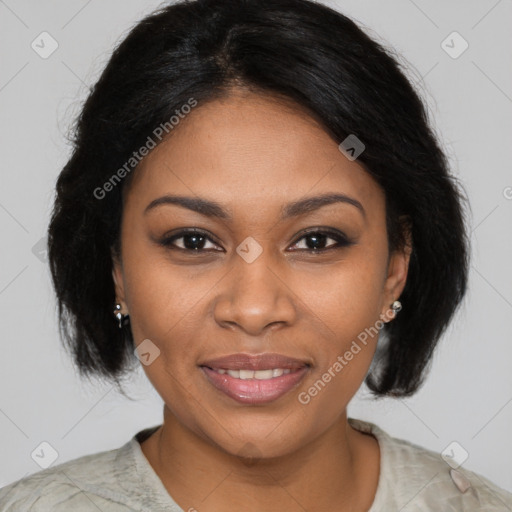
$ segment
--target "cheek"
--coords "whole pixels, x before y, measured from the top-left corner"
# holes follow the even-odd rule
[[[165,259],[165,254],[161,251],[143,244],[133,245],[132,251],[126,251],[124,258],[126,298],[130,314],[133,333],[136,340],[146,338],[155,339],[155,343],[163,342],[166,337],[172,337],[174,332],[186,325],[187,321],[187,315],[194,313],[194,308],[209,289],[202,279],[190,280],[189,271],[186,267],[173,266]]]
[[[366,254],[353,254],[351,258],[316,275],[302,275],[297,284],[300,289],[300,296],[316,316],[321,319],[326,331],[326,337],[336,335],[342,344],[356,337],[360,332],[374,324],[379,318],[383,295],[385,272],[385,267],[382,256],[376,253],[372,256],[365,250]]]
[[[168,406],[185,421],[192,421],[192,415],[188,401],[191,370],[195,365],[196,354],[193,345],[202,324],[196,317],[201,306],[200,300],[209,290],[199,282],[189,282],[184,273],[173,269],[160,258],[156,258],[152,252],[134,251],[132,258],[127,254],[125,261],[126,289],[127,301],[130,314],[130,322],[136,346],[148,339],[155,347],[151,349],[158,352],[158,356],[148,364],[142,364],[142,368],[150,382]]]
[[[297,399],[306,413],[320,431],[333,423],[345,409],[364,381],[375,353],[380,329],[383,325],[379,317],[380,291],[375,285],[369,271],[364,280],[359,274],[344,275],[344,279],[339,281],[340,285],[329,289],[330,297],[325,294],[311,297],[317,302],[311,308],[319,312],[325,329],[315,350],[316,366],[309,379],[301,389]]]
[[[301,280],[301,294],[309,308],[320,321],[315,323],[321,330],[315,353],[317,366],[308,383],[303,402],[311,403],[313,411],[318,407],[318,417],[326,420],[325,406],[329,405],[333,417],[347,404],[360,386],[366,375],[374,354],[380,329],[383,324],[380,318],[385,272],[385,259],[382,251],[365,249],[365,255],[356,256],[335,267],[325,276]]]
[[[180,266],[171,264],[163,251],[148,245],[141,244],[132,246],[132,250],[127,250],[124,259],[126,299],[130,315],[131,327],[136,346],[148,338],[159,350],[159,356],[149,365],[143,365],[143,370],[155,388],[168,404],[185,404],[199,353],[201,351],[200,340],[207,326],[205,320],[208,315],[208,305],[221,274],[217,271],[205,271],[202,275],[199,266]]]

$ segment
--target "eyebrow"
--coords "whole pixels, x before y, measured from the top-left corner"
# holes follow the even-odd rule
[[[317,210],[324,206],[339,203],[349,204],[357,208],[366,219],[366,213],[361,203],[357,200],[344,194],[336,193],[328,193],[320,195],[308,197],[289,203],[282,208],[280,220],[284,220]],[[143,212],[145,214],[159,206],[164,205],[177,205],[191,210],[208,217],[218,218],[226,220],[232,220],[232,215],[217,202],[198,197],[171,195],[165,195],[150,202]]]

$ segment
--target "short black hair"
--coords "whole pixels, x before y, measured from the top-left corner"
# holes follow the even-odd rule
[[[339,144],[352,134],[364,143],[365,149],[357,160],[385,191],[386,217],[390,251],[404,246],[407,229],[413,246],[407,282],[400,299],[403,307],[397,317],[382,328],[380,344],[365,381],[374,396],[409,396],[422,385],[434,348],[462,300],[467,286],[469,247],[464,208],[466,200],[459,182],[450,174],[448,160],[430,124],[427,109],[393,50],[372,39],[349,18],[322,4],[306,0],[187,0],[165,5],[136,24],[117,47],[77,117],[71,134],[72,154],[57,179],[55,201],[48,232],[49,263],[57,298],[60,333],[82,376],[96,376],[112,380],[119,386],[120,378],[135,368],[134,341],[129,325],[119,329],[112,312],[116,298],[112,274],[112,249],[118,250],[124,191],[136,169],[105,192],[103,186],[148,140],[158,126],[164,126],[192,98],[200,104],[229,94],[234,87],[285,98],[311,113]]]

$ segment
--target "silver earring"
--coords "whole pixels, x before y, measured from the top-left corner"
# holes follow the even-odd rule
[[[391,304],[391,308],[394,314],[394,316],[402,309],[402,305],[400,301],[396,300]]]
[[[122,306],[118,303],[115,304],[115,309],[113,313],[114,315],[117,319],[119,323],[118,326],[121,329],[123,326],[124,321],[128,318],[128,315],[123,314],[120,310],[121,310]]]

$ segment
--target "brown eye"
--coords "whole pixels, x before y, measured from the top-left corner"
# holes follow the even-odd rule
[[[321,252],[333,249],[345,247],[354,244],[345,235],[340,232],[327,231],[323,230],[317,230],[308,232],[304,235],[293,244],[296,246],[304,239],[304,247],[293,250],[302,250],[314,253]],[[328,243],[329,240],[336,242],[334,243]]]
[[[171,249],[176,249],[191,252],[196,252],[211,251],[212,247],[208,247],[208,244],[213,244],[213,248],[218,247],[204,232],[196,230],[185,230],[165,238],[160,243],[162,245]],[[175,242],[180,240],[179,244]]]

